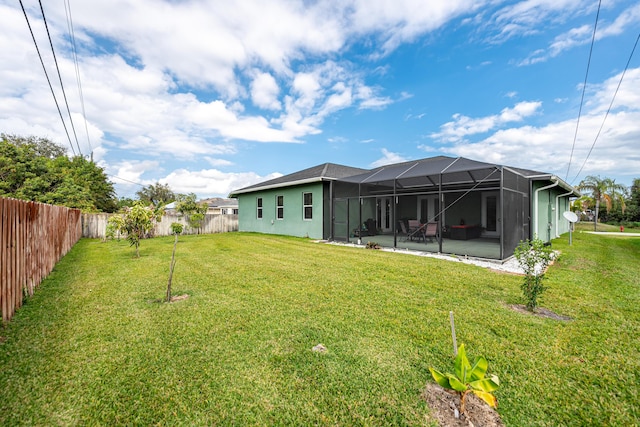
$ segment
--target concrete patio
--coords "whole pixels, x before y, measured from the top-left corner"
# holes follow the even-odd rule
[[[397,236],[395,247],[398,249],[437,253],[452,254],[463,256],[496,260],[500,260],[500,243],[499,239],[485,238],[480,238],[465,240],[456,240],[443,237],[441,252],[438,241],[435,237],[433,241],[413,240],[407,239],[403,236]],[[379,234],[371,236],[361,236],[360,243],[374,242],[385,248],[394,248],[394,238],[393,234]],[[350,237],[349,242],[358,244],[358,237]]]

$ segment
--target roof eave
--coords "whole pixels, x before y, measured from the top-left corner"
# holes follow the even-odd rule
[[[530,176],[529,179],[537,181],[544,180],[548,180],[553,182],[557,182],[559,187],[568,191],[570,196],[581,197],[582,195],[578,190],[555,175],[551,174],[540,174],[542,175]]]
[[[229,198],[237,198],[238,195],[243,194],[247,194],[255,192],[280,188],[284,187],[288,187],[313,183],[325,181],[333,181],[338,178],[320,177],[315,177],[294,181],[290,181],[274,184],[237,190],[229,194]]]

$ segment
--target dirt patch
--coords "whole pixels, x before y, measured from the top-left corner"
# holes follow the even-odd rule
[[[508,305],[508,307],[515,311],[522,313],[544,318],[549,318],[555,320],[564,321],[568,321],[573,320],[571,317],[563,315],[558,314],[550,310],[543,307],[539,307],[532,312],[527,309],[525,305],[517,304],[512,305]]]
[[[189,296],[188,294],[182,294],[184,295],[172,296],[171,299],[171,303],[175,302],[185,300],[190,297]],[[164,303],[166,302],[166,298],[161,298],[163,299],[158,299],[150,300],[147,302],[152,303]]]
[[[423,396],[431,410],[431,418],[437,422],[440,427],[475,427],[484,426],[489,427],[504,426],[498,413],[492,408],[472,393],[467,394],[465,406],[466,406],[465,414],[456,418],[456,414],[460,407],[460,398],[458,394],[446,390],[439,385],[432,383],[428,383],[424,392]]]

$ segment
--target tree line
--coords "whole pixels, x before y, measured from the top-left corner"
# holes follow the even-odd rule
[[[113,213],[140,203],[157,208],[174,202],[185,212],[195,213],[204,208],[196,204],[196,195],[192,193],[187,195],[175,193],[167,184],[156,183],[144,187],[135,193],[137,198],[117,198],[114,188],[103,168],[92,161],[81,156],[67,157],[65,148],[48,139],[34,136],[26,137],[1,133],[0,138],[0,196],[77,208],[85,212],[102,212]],[[589,212],[593,218],[583,218],[603,222],[620,224],[640,222],[640,178],[634,179],[630,188],[618,183],[613,179],[596,176],[587,176],[577,187],[584,195],[572,203],[574,211],[584,213]]]
[[[0,138],[0,196],[77,208],[85,212],[114,212],[119,208],[113,185],[108,179],[103,169],[90,160],[80,156],[68,157],[64,148],[46,138],[17,136],[1,133]]]
[[[196,206],[196,194],[177,194],[166,184],[157,183],[142,187],[136,194],[136,198],[117,198],[114,186],[103,169],[90,159],[80,156],[68,157],[64,147],[46,138],[32,136],[26,137],[0,133],[0,196],[76,208],[88,213],[102,212],[114,213],[139,203],[156,208],[175,202],[179,203],[182,210],[195,212],[203,207]]]
[[[583,195],[573,202],[573,209],[583,214],[581,219],[614,224],[640,223],[640,178],[635,178],[631,186],[627,187],[610,178],[590,175],[581,181],[577,188]]]

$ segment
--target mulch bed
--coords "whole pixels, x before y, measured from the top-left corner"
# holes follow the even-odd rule
[[[465,414],[459,414],[460,402],[460,398],[459,394],[446,390],[439,385],[434,383],[428,383],[423,393],[423,397],[431,410],[430,416],[434,420],[442,427],[477,427],[481,426],[492,427],[500,427],[504,426],[498,413],[492,408],[472,393],[467,394],[465,406]]]
[[[573,320],[571,317],[559,314],[552,311],[543,307],[538,307],[532,312],[527,309],[525,305],[517,304],[512,305],[508,305],[508,307],[515,311],[522,313],[544,318],[548,318],[561,321],[568,321]]]

